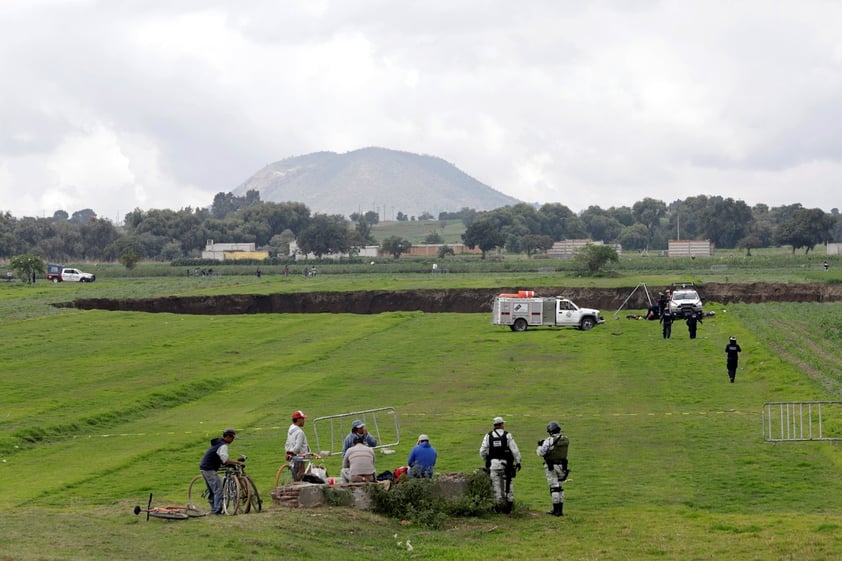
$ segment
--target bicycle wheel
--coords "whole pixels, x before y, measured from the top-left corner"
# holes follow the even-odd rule
[[[188,495],[187,508],[195,510],[200,510],[194,501],[204,498],[206,500],[208,495],[207,486],[202,475],[200,474],[193,477],[188,488]]]
[[[223,513],[231,515],[236,515],[239,509],[240,503],[240,486],[237,477],[232,474],[223,478]]]
[[[237,512],[242,513],[248,513],[251,502],[251,490],[246,479],[246,476],[240,474],[236,476],[239,488],[238,495],[238,507]]]
[[[262,500],[259,495],[256,485],[250,476],[246,475],[243,478],[244,483],[248,486],[250,497],[249,503],[246,507],[245,513],[253,511],[260,513],[262,509]]]
[[[287,463],[281,465],[278,470],[275,477],[275,487],[277,487],[289,484],[293,482],[293,474],[291,464]]]

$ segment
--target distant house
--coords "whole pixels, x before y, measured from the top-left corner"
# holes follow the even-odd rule
[[[714,253],[714,244],[709,240],[669,240],[667,254],[668,257],[711,257]]]
[[[838,255],[842,254],[842,243],[827,243],[826,248],[826,255]]]
[[[571,239],[554,242],[553,246],[544,253],[548,257],[572,258],[576,251],[588,245],[605,245],[603,241],[597,241],[590,239]],[[608,244],[614,248],[618,255],[622,254],[622,244]]]
[[[268,251],[257,251],[254,243],[214,243],[213,240],[207,240],[205,250],[202,251],[202,258],[205,259],[221,261],[229,261],[250,259],[265,259],[269,257]]]

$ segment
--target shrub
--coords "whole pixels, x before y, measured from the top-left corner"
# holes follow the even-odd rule
[[[406,520],[433,529],[442,529],[448,517],[455,516],[461,517],[478,516],[489,513],[493,505],[493,493],[488,475],[481,471],[466,475],[467,491],[464,496],[457,498],[448,498],[437,495],[435,479],[419,478],[403,480],[389,490],[377,485],[370,486],[368,490],[372,503],[372,510],[379,514],[402,520]]]

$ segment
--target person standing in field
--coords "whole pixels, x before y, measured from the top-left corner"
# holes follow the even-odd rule
[[[727,355],[727,369],[731,384],[734,383],[739,360],[739,353],[741,352],[741,348],[737,341],[735,336],[731,336],[728,343],[725,348],[725,351]]]
[[[693,312],[687,317],[686,321],[689,333],[690,339],[695,339],[697,334],[697,324],[702,322],[701,314]]]
[[[667,306],[663,312],[660,319],[663,329],[663,339],[669,339],[671,335],[671,329],[673,321],[673,316],[671,312]]]
[[[493,422],[494,429],[484,436],[479,452],[488,470],[495,495],[495,511],[507,514],[513,510],[514,495],[512,479],[521,468],[521,455],[513,436],[504,429],[505,423],[503,417],[494,417]]]
[[[214,438],[211,442],[200,463],[200,470],[208,490],[208,499],[211,510],[210,514],[222,515],[223,499],[222,484],[218,472],[221,467],[226,464],[233,465],[243,465],[242,461],[230,459],[229,455],[228,446],[236,437],[236,432],[232,427],[223,431],[221,438]]]
[[[563,482],[567,479],[569,471],[567,458],[569,443],[568,437],[561,432],[561,427],[557,421],[551,421],[547,426],[548,437],[538,441],[538,446],[536,450],[537,455],[543,458],[546,479],[548,484],[552,502],[552,510],[547,513],[554,516],[563,516],[563,509],[564,497]]]
[[[287,438],[285,445],[286,461],[290,463],[294,481],[300,481],[303,474],[306,458],[310,456],[319,457],[318,455],[311,452],[303,427],[307,416],[302,411],[298,410],[293,412],[292,417],[292,423],[289,428]]]

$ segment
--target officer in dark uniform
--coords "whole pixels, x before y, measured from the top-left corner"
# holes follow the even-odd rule
[[[663,312],[660,320],[659,320],[663,327],[663,339],[669,339],[671,335],[671,329],[673,321],[673,315],[668,307],[666,307]]]
[[[697,332],[697,324],[702,322],[701,314],[695,313],[697,312],[693,312],[687,317],[686,322],[688,327],[689,335],[690,339],[695,339]]]
[[[729,342],[725,347],[725,351],[727,355],[727,369],[731,384],[734,383],[739,360],[739,354],[741,351],[741,347],[737,342],[735,336],[731,336]]]

